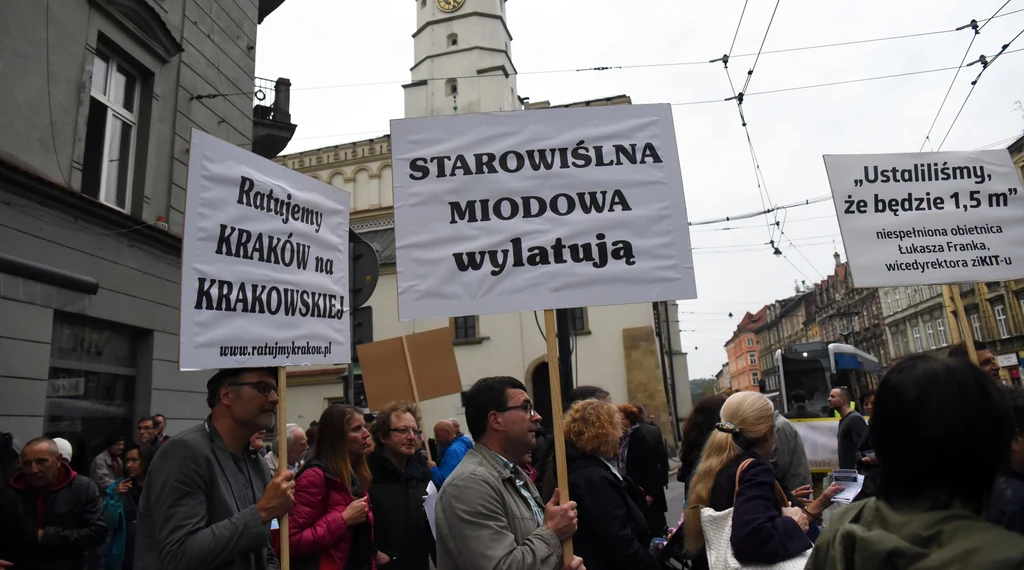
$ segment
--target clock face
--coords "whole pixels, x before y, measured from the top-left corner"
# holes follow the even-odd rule
[[[465,0],[436,0],[437,7],[443,12],[450,13],[456,11],[463,6]]]

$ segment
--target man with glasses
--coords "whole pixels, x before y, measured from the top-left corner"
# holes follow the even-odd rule
[[[270,522],[288,513],[294,494],[293,473],[288,471],[272,476],[264,461],[249,446],[249,440],[255,433],[274,427],[278,400],[275,368],[270,368],[222,369],[208,381],[207,403],[212,411],[205,421],[167,441],[156,455],[149,470],[138,510],[135,566],[136,570],[278,570],[279,564],[270,547]]]
[[[435,486],[440,489],[450,474],[454,471],[468,451],[473,448],[473,442],[466,435],[460,435],[455,427],[449,420],[441,420],[434,427],[435,440],[437,441],[439,453],[442,453],[440,463],[430,469],[431,478]]]
[[[378,411],[372,432],[376,449],[366,458],[373,478],[369,492],[374,518],[374,544],[378,551],[390,561],[384,567],[391,570],[428,570],[435,551],[434,541],[430,531],[423,505],[430,479],[426,457],[419,453],[421,432],[421,417],[417,404],[405,401],[392,401]]]
[[[156,444],[155,439],[157,434],[156,423],[155,419],[150,416],[144,416],[138,420],[137,427],[138,441],[141,443],[152,444]]]
[[[466,421],[468,429],[476,443],[449,477],[438,494],[436,511],[437,545],[437,567],[446,570],[475,570],[481,568],[499,568],[503,570],[556,570],[563,567],[561,542],[574,536],[577,528],[576,504],[571,501],[559,506],[559,492],[555,492],[550,503],[544,505],[533,483],[517,466],[533,448],[541,417],[537,414],[523,384],[512,377],[494,377],[481,379],[466,394]],[[583,569],[583,561],[576,556],[567,569],[578,570]]]

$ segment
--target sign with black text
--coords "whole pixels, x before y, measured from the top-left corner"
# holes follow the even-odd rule
[[[316,364],[337,364],[350,362],[348,229],[350,196],[347,192],[286,168],[198,130],[192,130],[183,244],[179,365],[180,370]]]
[[[854,281],[857,287],[869,287],[1008,280],[1024,276],[1024,194],[1011,158],[1006,150],[917,153],[870,155],[825,155],[824,160]]]
[[[670,105],[580,107],[404,119],[392,122],[399,313],[401,320],[696,298],[696,290],[685,203]]]

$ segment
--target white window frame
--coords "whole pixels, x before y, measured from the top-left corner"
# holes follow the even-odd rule
[[[948,343],[946,334],[945,329],[944,319],[940,319],[936,321],[937,332],[939,336],[940,342],[940,346],[946,346]]]
[[[757,366],[757,356],[755,352],[749,352],[747,356],[748,356],[748,362],[750,366]]]
[[[95,71],[95,59],[101,55],[107,59],[107,75],[105,85],[109,93],[115,73],[118,69],[134,77],[135,83],[133,107],[136,111],[132,113],[108,98],[106,94],[95,91],[92,87],[93,82],[90,78],[90,97],[94,98],[106,107],[106,113],[101,172],[97,196],[97,200],[108,206],[130,214],[132,199],[132,185],[134,174],[138,128],[138,114],[142,81],[141,75],[132,67],[109,51],[97,49],[94,59],[94,73]],[[131,138],[126,177],[126,187],[125,204],[123,208],[107,200],[105,195],[109,164],[108,155],[110,146],[111,124],[113,114],[131,126]],[[116,195],[112,198],[116,201]]]
[[[753,338],[749,337],[745,340],[747,340],[747,348],[752,347],[754,346],[754,342]]]
[[[895,302],[895,304],[897,311],[899,311],[903,309],[901,302],[899,291],[899,289],[898,288],[893,290]]]
[[[993,310],[997,325],[998,332],[1001,338],[1007,338],[1010,336],[1009,332],[1005,307],[1003,304],[993,304]]]
[[[937,346],[935,342],[935,337],[934,330],[933,326],[931,322],[927,322],[925,325],[927,340],[928,338],[929,349],[935,349]]]
[[[972,329],[974,336],[974,340],[983,340],[983,333],[980,321],[980,314],[975,313],[968,316]]]
[[[920,326],[915,326],[912,328],[912,332],[914,340],[914,346],[917,353],[923,351],[923,347],[921,339],[920,330]]]
[[[891,292],[886,292],[886,302],[888,314],[892,314],[894,312],[893,309],[892,295]]]

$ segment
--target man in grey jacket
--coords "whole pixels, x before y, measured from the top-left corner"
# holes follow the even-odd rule
[[[287,471],[272,477],[266,463],[248,448],[248,441],[256,432],[274,427],[277,399],[276,370],[272,368],[223,369],[209,380],[207,402],[212,412],[204,423],[183,432],[163,445],[149,468],[138,512],[135,568],[139,570],[279,570],[279,563],[270,548],[270,522],[288,512],[294,493],[293,473]]]
[[[776,410],[774,416],[774,424],[775,444],[771,463],[777,479],[782,483],[786,491],[792,492],[804,486],[811,487],[812,480],[808,460],[801,436],[792,423]]]
[[[560,506],[558,491],[545,507],[532,482],[517,466],[535,444],[535,434],[541,419],[536,412],[523,384],[512,377],[494,377],[479,380],[466,395],[466,424],[476,443],[445,482],[438,494],[436,511],[437,547],[437,568],[447,570],[557,570],[563,568],[562,542],[572,537],[577,528],[576,502],[570,501]],[[585,570],[581,559],[576,556],[566,570]]]

